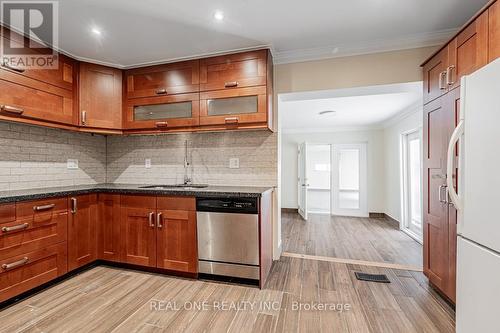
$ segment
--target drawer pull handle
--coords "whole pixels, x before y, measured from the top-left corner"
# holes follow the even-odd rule
[[[163,213],[158,213],[157,216],[157,227],[161,229],[163,227],[162,223],[163,221],[162,217]]]
[[[230,82],[225,82],[224,86],[226,87],[224,88],[231,88],[236,87],[238,86],[238,82],[237,81],[234,81]]]
[[[163,127],[168,127],[168,122],[164,121],[165,122],[156,122],[156,127],[162,128],[161,127],[165,128]]]
[[[228,124],[238,124],[239,120],[237,117],[232,117],[230,118],[225,118],[225,123]]]
[[[21,73],[25,72],[25,69],[24,69],[10,65],[7,61],[4,61],[2,65],[2,67],[16,72]]]
[[[148,222],[150,227],[154,228],[155,227],[154,218],[154,214],[155,216],[154,212],[150,212],[148,215]]]
[[[35,211],[42,211],[49,210],[55,207],[57,205],[53,204],[49,204],[45,205],[39,206],[34,206],[33,209]]]
[[[71,208],[70,212],[73,214],[76,214],[77,212],[77,200],[78,199],[74,198],[69,199],[71,200]]]
[[[29,262],[29,258],[28,257],[24,257],[24,258],[18,261],[8,264],[3,264],[2,267],[3,270],[8,270],[22,266],[28,263]]]
[[[28,228],[29,224],[27,223],[23,223],[23,224],[7,227],[2,227],[1,231],[5,233],[15,231],[23,230],[27,228]]]
[[[158,95],[163,95],[167,94],[167,90],[165,89],[158,89],[154,92]]]
[[[19,115],[23,113],[24,111],[24,109],[19,108],[11,106],[5,105],[0,105],[1,111],[15,114],[19,114]]]

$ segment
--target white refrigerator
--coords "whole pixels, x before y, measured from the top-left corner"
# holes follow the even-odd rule
[[[474,73],[463,78],[461,86],[460,122],[451,138],[448,150],[448,175],[453,175],[454,149],[458,140],[459,146],[459,154],[458,163],[459,173],[458,194],[454,190],[452,176],[447,179],[450,198],[458,211],[457,270],[456,324],[458,333],[481,332],[500,332],[500,160],[500,58]]]

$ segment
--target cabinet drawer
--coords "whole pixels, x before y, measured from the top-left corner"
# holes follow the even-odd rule
[[[26,77],[15,74],[5,70],[0,70],[0,115],[14,117],[30,118],[66,124],[73,124],[73,99],[72,92],[49,84]]]
[[[13,222],[4,223],[0,224],[0,260],[27,252],[38,250],[57,243],[67,240],[67,230],[68,214],[54,215],[56,216],[45,215],[46,219],[38,218],[36,221],[30,218],[23,220],[17,220]]]
[[[214,57],[200,60],[200,91],[204,91],[228,89],[266,85],[267,77],[267,50],[255,51]]]
[[[147,209],[151,209],[155,210],[156,208],[156,196],[138,195],[122,195],[121,198],[121,206],[124,207],[132,208]]]
[[[127,82],[127,98],[135,98],[160,96],[198,92],[199,88],[199,60],[177,63],[133,69],[126,72]]]
[[[74,88],[74,81],[75,61],[63,55],[57,54],[57,60],[58,64],[57,69],[47,69],[39,68],[33,69],[25,68],[27,69],[17,68],[0,62],[0,68],[9,71],[18,75],[21,77],[27,77],[62,88],[72,91]],[[18,38],[7,39],[7,37],[2,37],[2,41],[7,40],[12,47],[21,47],[21,44]],[[32,53],[36,56],[37,52],[33,50]]]
[[[199,122],[199,94],[185,94],[181,95],[147,98],[132,99],[128,101],[126,113],[126,129],[162,129],[167,130],[170,128],[198,126]]]
[[[0,260],[0,302],[4,301],[52,280],[66,273],[67,271],[67,244],[64,242],[46,248],[11,257],[12,258]]]
[[[193,197],[158,197],[157,200],[158,210],[179,210],[192,211],[196,211],[196,199]]]
[[[37,222],[45,221],[51,218],[54,218],[58,215],[63,214],[67,214],[68,210],[68,199],[64,197],[65,198],[51,198],[33,201],[24,202],[20,202],[16,204],[16,212],[17,220],[29,220]]]
[[[0,223],[4,223],[8,222],[15,221],[16,215],[16,209],[15,204],[3,204],[5,205],[0,205]]]
[[[238,124],[267,122],[267,102],[266,87],[253,87],[251,88],[244,88],[232,90],[226,90],[200,93],[200,125],[221,125],[238,126]]]

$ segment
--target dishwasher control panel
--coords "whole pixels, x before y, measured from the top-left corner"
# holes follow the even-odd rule
[[[230,213],[251,214],[258,214],[258,198],[197,198],[197,211],[212,212]]]

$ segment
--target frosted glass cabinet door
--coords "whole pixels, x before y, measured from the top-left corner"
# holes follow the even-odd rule
[[[161,97],[147,98],[130,99],[127,105],[126,128],[131,129],[164,129],[195,126],[199,125],[199,101],[198,94],[185,94],[183,95],[178,95]]]
[[[253,87],[251,88],[240,88],[229,90],[205,92],[200,94],[200,125],[232,125],[236,126],[243,123],[261,123],[267,121],[267,108],[266,87]]]

